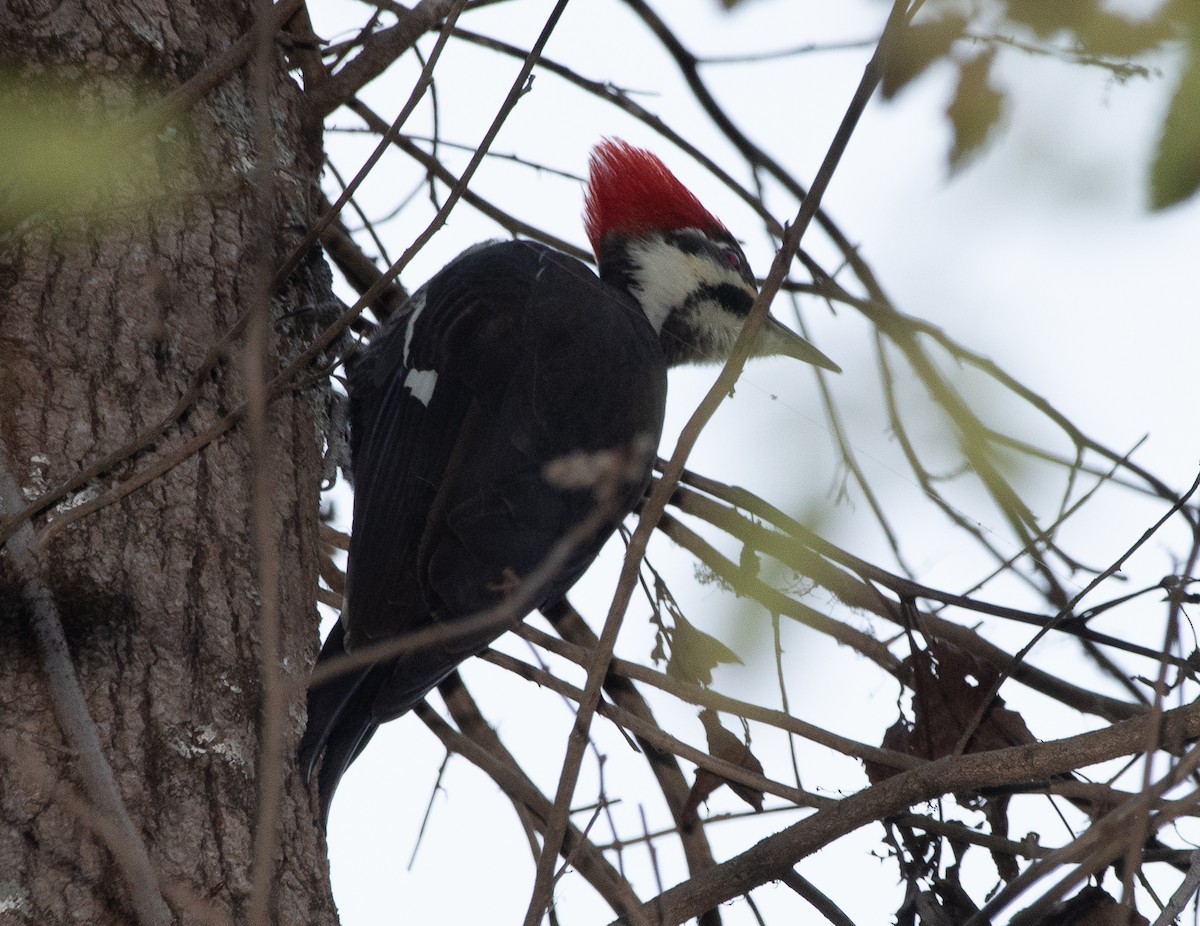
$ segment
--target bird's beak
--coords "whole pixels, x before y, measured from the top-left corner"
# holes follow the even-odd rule
[[[841,368],[806,340],[792,331],[769,315],[761,330],[754,354],[758,356],[787,356],[837,373],[841,373]]]

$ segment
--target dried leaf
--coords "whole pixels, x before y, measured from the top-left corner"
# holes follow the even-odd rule
[[[984,52],[959,66],[959,78],[954,96],[946,111],[954,130],[954,141],[949,157],[949,165],[952,172],[961,169],[971,157],[980,151],[998,125],[1004,110],[1005,95],[990,84],[991,67],[996,54],[994,49]]]
[[[1081,50],[1091,55],[1121,57],[1129,57],[1143,54],[1156,49],[1163,43],[1171,40],[1175,31],[1173,22],[1168,10],[1164,8],[1156,15],[1147,19],[1130,19],[1113,12],[1101,10],[1094,13],[1085,23],[1081,23],[1075,31]],[[1131,61],[1127,63],[1128,73],[1148,76],[1145,66]],[[1120,68],[1113,72],[1120,78]]]
[[[1009,836],[1009,822],[1007,816],[1009,797],[1001,795],[987,799],[984,804],[984,811],[987,817],[991,831],[996,836],[1005,837]],[[994,848],[989,850],[994,864],[1001,879],[1008,884],[1019,875],[1019,867],[1013,855],[1001,849]]]
[[[913,897],[913,908],[918,915],[921,926],[959,926],[980,911],[961,887],[939,879],[933,879],[933,889],[920,892]]]
[[[958,866],[954,865],[947,870],[947,878],[932,878],[932,887],[941,901],[942,908],[950,914],[952,923],[959,924],[966,922],[972,917],[979,913],[979,909],[958,880]]]
[[[1176,204],[1193,195],[1200,186],[1200,119],[1196,118],[1200,110],[1200,35],[1194,35],[1179,83],[1166,114],[1150,175],[1150,192],[1151,208],[1161,210]]]
[[[667,667],[667,674],[682,681],[706,686],[712,683],[712,670],[721,664],[741,664],[742,660],[730,648],[714,637],[697,629],[679,613],[674,613],[674,630],[671,635],[671,654]]]
[[[1090,886],[1082,889],[1074,896],[1056,904],[1049,910],[1037,912],[1037,907],[1030,908],[1015,915],[1010,922],[1010,926],[1148,926],[1149,921],[1134,911],[1120,904],[1099,886]]]
[[[1094,15],[1099,5],[1099,0],[1055,0],[1051,3],[1044,0],[1009,0],[1007,12],[1010,19],[1028,25],[1040,38],[1053,38],[1060,30],[1074,31]]]
[[[891,99],[909,83],[921,74],[934,62],[946,56],[954,40],[961,36],[966,26],[966,20],[962,16],[951,14],[934,20],[910,26],[902,34],[900,40],[886,60],[882,77],[881,91],[885,99]]]
[[[941,641],[931,641],[927,650],[910,656],[904,663],[914,692],[914,723],[910,724],[902,718],[888,729],[881,744],[885,748],[930,760],[950,754],[980,709],[997,676],[993,668],[959,648]],[[1037,742],[1020,714],[1005,707],[1003,699],[996,696],[967,744],[965,752],[980,752]],[[876,784],[896,774],[896,768],[868,762],[866,768],[869,779]]]
[[[763,774],[763,767],[747,745],[739,738],[722,726],[716,712],[706,709],[699,716],[705,729],[710,755],[758,774]],[[704,768],[700,768],[682,813],[683,819],[688,822],[694,821],[696,809],[709,795],[723,784],[728,784],[733,791],[756,811],[763,810],[764,792],[741,783],[730,781]]]
[[[993,668],[965,651],[945,642],[933,640],[926,651],[915,653],[905,661],[904,668],[914,692],[914,723],[910,724],[902,717],[885,732],[881,745],[886,748],[929,760],[950,754],[975,718],[998,677]],[[1005,707],[1002,697],[995,696],[965,748],[965,752],[980,752],[1037,742],[1020,714]],[[979,799],[994,834],[1003,836],[1008,834],[1007,796]],[[1015,860],[1004,852],[992,851],[992,858],[1000,877],[1008,883],[1019,874]],[[872,784],[879,784],[899,771],[882,764],[866,762],[866,772]]]

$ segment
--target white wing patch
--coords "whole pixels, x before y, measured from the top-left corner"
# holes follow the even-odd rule
[[[433,395],[438,376],[436,370],[422,370],[412,369],[408,372],[403,384],[405,388],[409,389],[413,397],[428,407]]]
[[[403,353],[403,363],[407,367],[409,360],[409,353],[417,319],[426,306],[426,291],[424,287],[411,297],[412,309],[408,317],[406,326]]]

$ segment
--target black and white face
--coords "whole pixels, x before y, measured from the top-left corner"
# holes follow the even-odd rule
[[[633,237],[612,236],[606,243],[600,258],[602,279],[627,290],[635,299],[660,337],[668,365],[725,362],[759,291],[742,249],[727,232],[688,228]],[[752,351],[752,356],[789,356],[833,370],[839,369],[809,343],[769,316]]]
[[[628,263],[627,276],[630,290],[661,337],[669,364],[721,362],[728,354],[757,295],[755,281],[742,250],[731,236],[688,228],[627,240],[624,256]]]

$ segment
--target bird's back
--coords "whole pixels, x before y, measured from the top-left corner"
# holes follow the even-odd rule
[[[582,263],[531,242],[507,242],[473,250],[447,267],[425,287],[423,306],[412,327],[401,317],[350,371],[351,413],[356,495],[348,581],[350,646],[355,647],[397,635],[434,612],[441,621],[465,617],[497,602],[508,575],[525,576],[541,563],[563,533],[595,509],[594,491],[554,487],[545,479],[545,464],[573,453],[628,449],[636,442],[657,448],[667,386],[659,341],[633,300],[604,284]],[[597,542],[582,547],[574,569],[558,575],[546,593],[561,596],[599,549]],[[414,371],[436,371],[437,381],[427,403],[402,386]],[[625,488],[613,524],[632,509],[649,475],[649,459],[640,478]],[[397,598],[396,571],[406,571],[414,571],[423,600]],[[394,568],[375,569],[381,550],[396,550]],[[414,592],[410,581],[400,584],[405,595]]]
[[[597,512],[597,487],[548,482],[546,465],[573,454],[614,450],[641,454],[617,485],[610,485],[603,523],[572,546],[564,564],[536,589],[516,620],[535,607],[558,600],[588,567],[611,532],[643,495],[662,425],[666,387],[665,364],[657,336],[632,298],[601,281],[581,262],[532,242],[504,242],[473,248],[445,268],[410,300],[410,310],[391,322],[349,368],[354,514],[342,624],[323,647],[321,660],[441,623],[454,638],[398,656],[388,662],[309,692],[310,723],[300,754],[309,772],[323,748],[341,753],[322,788],[324,801],[377,725],[410,709],[462,660],[480,651],[508,625],[457,635],[452,625],[497,604],[541,565],[570,530]]]

